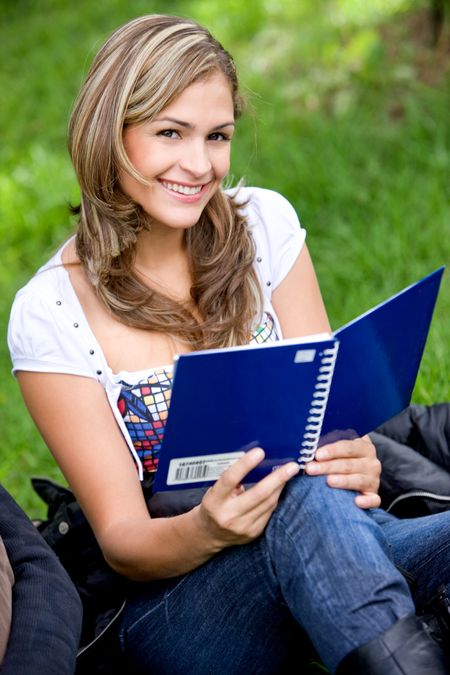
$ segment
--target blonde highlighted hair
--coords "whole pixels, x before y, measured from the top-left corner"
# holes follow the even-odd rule
[[[230,86],[236,119],[242,112],[242,103],[233,59],[207,30],[191,20],[167,15],[150,15],[135,19],[116,30],[107,40],[94,59],[74,107],[69,124],[68,146],[81,189],[81,203],[75,210],[79,218],[76,239],[77,254],[99,298],[120,321],[131,326],[175,335],[189,343],[193,349],[241,344],[248,341],[252,325],[260,311],[261,293],[254,269],[254,245],[238,204],[221,190],[217,191],[205,208],[197,225],[185,231],[185,240],[192,276],[191,298],[201,319],[196,318],[188,307],[145,285],[133,271],[133,267],[137,234],[144,228],[151,228],[151,218],[121,190],[119,172],[125,171],[143,184],[148,184],[129,161],[123,145],[123,130],[125,126],[152,120],[190,85],[219,71],[224,74]]]

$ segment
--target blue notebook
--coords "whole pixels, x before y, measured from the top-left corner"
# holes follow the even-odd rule
[[[322,436],[338,430],[352,430],[361,437],[403,410],[410,403],[429,329],[443,273],[445,268],[441,267],[418,282],[410,286],[336,331],[334,335],[340,342],[339,353],[322,429]]]
[[[154,484],[154,492],[206,486],[215,481],[227,467],[253,446],[262,446],[266,454],[264,461],[246,477],[246,482],[255,482],[279,465],[295,459],[302,465],[312,459],[320,442],[367,433],[409,405],[420,364],[444,268],[442,267],[359,317],[331,335],[322,335],[255,346],[251,345],[215,350],[204,350],[182,355],[176,358],[171,403]]]

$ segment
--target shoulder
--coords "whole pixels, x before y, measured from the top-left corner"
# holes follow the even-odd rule
[[[61,283],[60,272],[57,267],[52,267],[48,262],[17,292],[12,305],[9,323],[9,336],[20,334],[24,340],[32,338],[36,331],[44,332],[47,336],[49,331],[54,330],[56,313],[53,306],[58,307],[57,303],[61,294],[57,291]]]
[[[66,276],[61,257],[62,247],[46,262],[39,268],[23,287],[19,289],[14,299],[13,307],[24,302],[27,297],[38,302],[50,303],[54,299],[63,294],[67,294]]]
[[[10,326],[14,326],[16,322],[29,321],[27,332],[32,332],[35,320],[48,319],[43,323],[49,328],[52,324],[52,318],[57,315],[54,308],[62,305],[62,301],[67,297],[66,273],[57,254],[44,264],[16,294],[12,306],[10,318]]]
[[[18,291],[12,304],[8,327],[8,344],[13,365],[13,371],[24,370],[43,372],[64,372],[72,374],[92,375],[91,369],[86,365],[90,362],[82,356],[86,350],[82,348],[81,336],[73,330],[74,324],[80,325],[74,300],[66,270],[53,258],[36,273],[25,286]]]

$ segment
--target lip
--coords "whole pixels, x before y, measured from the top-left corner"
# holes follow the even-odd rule
[[[185,183],[184,182],[162,179],[158,178],[158,182],[162,189],[173,198],[181,202],[186,203],[195,203],[199,201],[203,198],[209,187],[211,181],[201,185],[201,189],[198,193],[191,195],[187,195],[173,191],[166,187],[163,182],[170,183],[179,185],[185,187],[198,187],[198,184],[196,185]]]

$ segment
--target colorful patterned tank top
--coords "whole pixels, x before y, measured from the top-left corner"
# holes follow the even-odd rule
[[[173,374],[172,366],[154,368],[146,377],[140,379],[135,383],[120,379],[121,391],[118,401],[118,407],[145,472],[151,472],[156,470],[165,428],[170,402]],[[265,313],[264,322],[256,329],[251,338],[250,343],[260,344],[265,342],[278,340],[274,319],[270,314]]]

